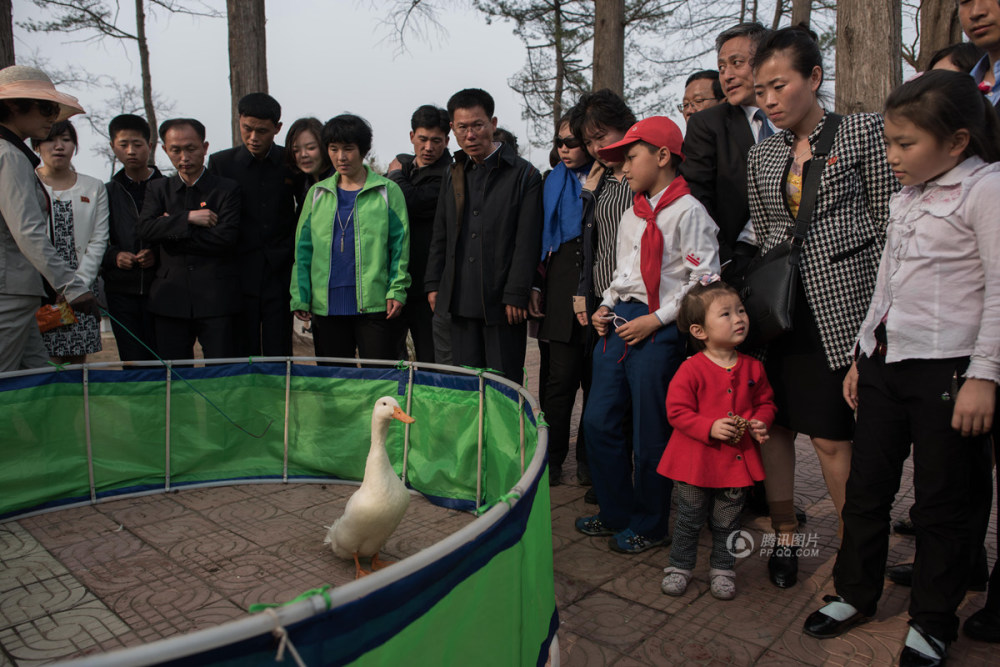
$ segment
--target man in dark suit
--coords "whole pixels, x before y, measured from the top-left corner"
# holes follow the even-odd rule
[[[424,294],[424,284],[435,214],[442,182],[452,162],[452,156],[448,149],[450,123],[447,111],[432,105],[422,105],[411,116],[411,130],[409,137],[414,149],[414,154],[398,154],[389,166],[387,177],[399,185],[405,198],[410,226],[410,256],[409,269],[412,280],[403,314],[413,340],[417,361],[451,364],[450,326],[448,321],[433,314]]]
[[[239,234],[241,200],[238,183],[207,173],[204,164],[208,147],[203,124],[194,119],[180,118],[165,121],[158,129],[165,151],[177,171],[177,175],[149,183],[138,227],[139,236],[146,242],[159,244],[159,259],[157,273],[151,287],[148,308],[154,315],[155,336],[160,354],[167,359],[193,359],[195,339],[201,343],[205,359],[235,356],[234,321],[241,308],[239,266],[235,250]]]
[[[492,96],[480,89],[465,89],[452,96],[447,105],[453,132],[461,149],[445,177],[435,217],[425,282],[428,301],[435,313],[451,316],[452,357],[455,364],[494,368],[512,381],[522,382],[526,345],[526,322],[530,289],[540,254],[542,225],[541,176],[531,164],[516,155],[509,145],[493,141],[497,123]]]
[[[696,113],[689,118],[683,149],[686,158],[680,169],[695,196],[705,206],[719,228],[720,261],[723,266],[723,277],[729,282],[737,282],[756,251],[751,227],[747,189],[746,161],[751,146],[775,132],[763,112],[754,105],[755,99],[751,61],[758,45],[769,31],[758,23],[742,23],[721,33],[716,41],[720,79],[727,102]]]
[[[212,154],[208,169],[213,174],[234,180],[240,185],[242,200],[238,254],[242,292],[242,311],[236,327],[238,353],[242,355],[286,356],[292,354],[292,318],[289,307],[289,289],[296,224],[293,176],[286,164],[284,148],[274,142],[282,126],[280,121],[281,107],[275,99],[265,93],[250,93],[238,102],[239,123],[242,145]]]

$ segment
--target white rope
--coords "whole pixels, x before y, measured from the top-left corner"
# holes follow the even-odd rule
[[[285,649],[287,648],[297,666],[298,667],[307,667],[292,643],[286,629],[282,625],[278,616],[274,608],[264,609],[264,613],[269,614],[273,619],[275,623],[275,627],[273,631],[274,636],[280,640],[275,658],[276,662],[283,662]]]

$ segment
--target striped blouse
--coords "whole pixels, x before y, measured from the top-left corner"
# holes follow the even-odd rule
[[[604,182],[599,193],[595,210],[595,222],[598,236],[594,264],[593,290],[598,299],[611,284],[616,262],[617,230],[623,214],[632,206],[634,194],[624,178],[620,181],[614,178],[612,170],[608,169],[603,178]]]

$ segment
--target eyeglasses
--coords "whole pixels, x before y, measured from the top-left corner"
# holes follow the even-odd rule
[[[454,133],[458,136],[465,136],[471,132],[480,133],[484,131],[487,125],[485,122],[479,121],[470,125],[459,124],[453,126]]]
[[[572,149],[581,147],[581,141],[575,137],[570,137],[564,138],[560,137],[556,137],[554,141],[556,149],[564,147]]]
[[[46,117],[51,117],[59,115],[60,111],[60,105],[55,102],[47,100],[35,100],[35,103],[40,113]]]
[[[689,101],[685,101],[681,104],[678,104],[676,108],[682,113],[689,108],[697,110],[704,104],[707,102],[716,102],[721,100],[714,98],[695,98]]]

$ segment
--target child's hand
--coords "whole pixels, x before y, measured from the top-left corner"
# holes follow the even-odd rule
[[[621,326],[617,330],[619,337],[630,346],[635,345],[651,335],[661,327],[660,319],[654,314],[650,313],[636,318]]]
[[[843,382],[843,395],[845,400],[852,410],[856,410],[858,405],[857,391],[858,383],[858,371],[856,362],[854,362],[849,369]]]
[[[607,306],[600,306],[591,317],[591,322],[599,336],[605,336],[608,329],[608,321],[604,319],[604,318],[613,313]]]
[[[732,418],[728,418],[719,419],[713,422],[710,432],[710,437],[715,440],[728,441],[732,439],[737,434],[737,426],[736,421]]]
[[[982,435],[989,432],[992,426],[996,391],[996,383],[987,380],[968,378],[959,391],[955,403],[951,425],[953,429],[959,431],[963,437]]]
[[[759,443],[762,444],[768,440],[769,438],[767,425],[760,420],[752,419],[749,422],[751,437]]]

